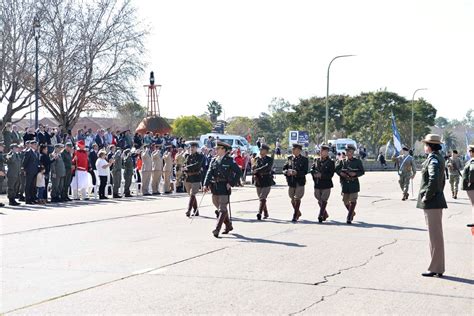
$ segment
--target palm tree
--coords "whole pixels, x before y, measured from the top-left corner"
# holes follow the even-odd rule
[[[207,104],[208,111],[211,122],[213,123],[217,122],[217,118],[222,112],[222,105],[216,101],[214,100]]]
[[[444,143],[446,146],[446,150],[449,151],[456,148],[456,146],[458,142],[456,137],[453,132],[449,130],[445,130],[443,134],[443,139]]]

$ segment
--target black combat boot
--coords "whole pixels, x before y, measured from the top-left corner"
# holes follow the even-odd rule
[[[264,200],[264,210],[263,208],[264,214],[264,219],[266,219],[270,216],[269,215],[267,207],[266,200]]]
[[[227,234],[233,230],[232,222],[231,221],[227,212],[226,214],[224,223],[226,227],[223,233],[221,234]]]
[[[17,206],[21,204],[17,202],[16,203],[15,199],[11,198],[10,200],[9,198],[9,205],[12,206]]]
[[[321,223],[327,219],[329,217],[327,212],[326,211],[327,202],[321,202],[319,203],[320,207],[320,212],[318,217],[318,221]]]
[[[227,215],[227,213],[225,213],[219,212],[219,215],[216,227],[214,231],[212,232],[214,236],[214,237],[218,238],[222,225],[226,219]]]
[[[191,211],[193,207],[194,203],[193,202],[193,196],[191,196],[188,203],[188,209],[186,213],[184,214],[188,217],[192,216],[191,215]]]
[[[292,199],[291,202],[293,209],[294,212],[293,213],[292,222],[296,222],[297,220],[296,202],[296,201]]]
[[[256,214],[258,220],[261,220],[262,218],[262,214],[264,206],[264,200],[260,200],[259,208],[258,212],[257,216]]]
[[[356,215],[355,210],[357,202],[352,202],[349,207],[349,210],[347,218],[347,224],[351,224],[355,215]]]
[[[295,203],[297,218],[296,217],[297,221],[302,215],[301,211],[300,210],[301,200],[296,200]]]
[[[194,216],[199,216],[199,212],[197,199],[196,196],[193,196],[194,204],[193,203],[194,212]]]

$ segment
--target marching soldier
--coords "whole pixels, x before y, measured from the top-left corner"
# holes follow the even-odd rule
[[[288,191],[294,211],[292,222],[297,222],[302,215],[300,210],[301,200],[303,198],[306,181],[306,175],[308,172],[309,166],[309,162],[308,158],[301,155],[302,149],[302,144],[293,144],[293,148],[292,151],[293,155],[289,156],[287,161],[283,168],[283,172],[286,177],[287,182],[289,187],[289,191]]]
[[[190,196],[188,207],[186,214],[187,217],[191,216],[191,210],[194,210],[194,216],[199,216],[198,203],[197,204],[196,194],[198,193],[201,186],[201,173],[204,156],[197,152],[198,144],[197,142],[190,142],[190,153],[184,157],[184,165],[183,169],[185,174],[185,180],[184,184],[187,192]]]
[[[113,189],[113,198],[121,198],[123,197],[119,195],[119,190],[121,186],[122,176],[122,154],[120,149],[117,149],[114,153],[113,157],[114,161],[113,167],[112,167]]]
[[[155,195],[160,195],[159,186],[160,183],[162,178],[163,172],[163,158],[161,154],[160,145],[153,145],[152,160],[152,172],[151,176],[152,180],[151,182],[152,188],[152,194]]]
[[[2,194],[3,188],[3,184],[5,177],[6,173],[5,172],[5,168],[4,163],[5,165],[5,160],[3,151],[4,149],[4,143],[2,142],[0,142],[0,194]],[[2,203],[0,203],[0,207],[2,207],[5,205]]]
[[[263,218],[266,219],[270,216],[269,215],[266,203],[269,194],[272,186],[274,182],[273,181],[272,171],[273,165],[273,158],[268,155],[269,149],[269,145],[263,144],[260,148],[260,156],[255,159],[255,162],[252,166],[252,173],[258,197],[260,202],[259,209],[257,216],[258,221],[262,219],[262,212],[263,214]]]
[[[62,151],[61,157],[63,160],[65,171],[64,184],[62,188],[61,201],[65,202],[72,201],[69,197],[69,189],[71,184],[72,178],[72,162],[73,146],[72,142],[67,142],[65,146],[65,150]]]
[[[226,227],[223,234],[227,234],[234,229],[233,228],[228,212],[227,207],[230,201],[231,187],[237,185],[240,178],[240,169],[229,154],[231,146],[224,142],[217,141],[216,146],[217,155],[212,160],[205,178],[204,185],[204,191],[208,193],[209,189],[212,193],[212,200],[215,207],[219,210],[219,214],[216,227],[213,233],[214,237],[218,238],[223,223]]]
[[[52,185],[51,198],[51,203],[57,203],[63,201],[65,180],[66,178],[66,168],[62,157],[64,149],[64,144],[59,143],[54,146],[54,151],[51,155],[51,181]]]
[[[399,166],[398,173],[399,177],[399,181],[400,187],[403,193],[402,200],[403,201],[407,200],[409,196],[408,192],[409,188],[410,180],[414,178],[416,173],[416,164],[414,158],[409,154],[409,150],[407,147],[403,147],[401,151],[401,155],[392,159],[396,161],[396,165]]]
[[[122,159],[123,163],[124,175],[123,173],[125,183],[124,184],[124,196],[127,197],[132,197],[130,190],[130,188],[132,181],[134,166],[134,162],[133,158],[131,154],[131,150],[128,148],[124,150],[123,157]]]
[[[17,206],[21,203],[16,202],[15,198],[17,197],[19,189],[21,168],[22,164],[22,160],[19,153],[19,149],[18,145],[14,143],[14,144],[10,145],[10,151],[7,155],[5,159],[8,167],[7,177],[8,193],[9,206]]]
[[[313,178],[314,184],[314,195],[317,200],[320,207],[320,211],[318,217],[318,221],[321,223],[326,220],[329,216],[326,209],[330,195],[333,185],[332,178],[334,174],[335,170],[335,163],[329,156],[329,151],[330,147],[323,143],[320,148],[320,158],[315,159],[311,169],[311,173]]]
[[[448,170],[449,172],[449,180],[453,199],[457,199],[457,197],[459,186],[460,179],[461,175],[461,171],[463,168],[459,155],[457,150],[453,150],[452,155],[449,159],[447,163]]]
[[[355,209],[357,204],[358,194],[360,190],[360,184],[358,178],[365,173],[362,162],[358,159],[354,157],[354,153],[355,149],[354,145],[348,144],[345,148],[347,157],[338,161],[335,168],[335,172],[339,175],[342,188],[343,203],[348,211],[347,220],[347,224],[351,224],[355,215]]]

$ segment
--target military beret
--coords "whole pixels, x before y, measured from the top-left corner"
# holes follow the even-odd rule
[[[268,145],[264,144],[262,146],[261,144],[260,150],[265,150],[269,151],[270,149],[270,147]]]
[[[294,148],[299,148],[301,151],[303,147],[302,145],[303,144],[295,143],[291,146]]]
[[[347,150],[351,150],[355,151],[356,149],[354,145],[350,144],[346,144],[345,149]]]
[[[228,143],[221,141],[217,141],[215,147],[216,148],[221,147],[227,150],[230,150],[231,148],[231,147]]]
[[[328,150],[331,148],[326,144],[321,144],[320,149],[323,150]]]

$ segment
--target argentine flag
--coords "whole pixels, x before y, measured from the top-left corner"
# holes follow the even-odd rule
[[[392,119],[391,127],[392,125],[393,139],[393,144],[395,148],[396,151],[396,155],[400,155],[399,154],[402,149],[401,139],[400,135],[396,126],[395,117],[392,111],[391,121]]]

